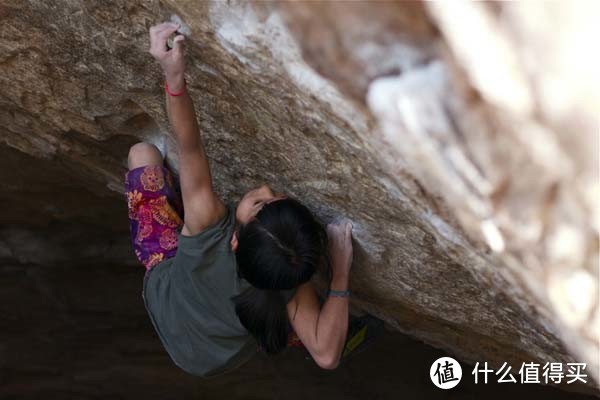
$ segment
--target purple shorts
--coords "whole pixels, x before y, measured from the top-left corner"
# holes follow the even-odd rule
[[[183,224],[183,208],[179,186],[170,171],[163,165],[152,165],[131,169],[125,175],[125,192],[127,201],[132,247],[137,258],[148,270],[158,263],[175,255],[178,243],[178,233]]]

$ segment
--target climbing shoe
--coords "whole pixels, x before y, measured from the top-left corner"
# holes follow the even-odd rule
[[[346,343],[340,360],[340,365],[344,363],[350,358],[363,351],[380,336],[385,332],[383,321],[371,315],[365,315],[363,316],[351,318],[349,324]]]

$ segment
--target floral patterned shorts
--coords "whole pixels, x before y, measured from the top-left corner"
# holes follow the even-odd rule
[[[183,224],[183,208],[179,185],[167,167],[163,165],[152,165],[131,169],[125,175],[125,190],[127,201],[131,238],[133,249],[137,258],[148,270],[158,263],[175,255],[178,243],[178,230]]]

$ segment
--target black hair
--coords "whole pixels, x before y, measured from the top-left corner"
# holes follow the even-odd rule
[[[286,297],[281,291],[295,288],[309,280],[320,265],[327,260],[327,236],[323,227],[316,219],[308,208],[295,199],[287,198],[265,204],[253,220],[239,227],[236,257],[239,276],[249,282],[253,287],[233,298],[236,312],[242,324],[255,338],[260,346],[269,354],[276,354],[287,346],[287,322]]]

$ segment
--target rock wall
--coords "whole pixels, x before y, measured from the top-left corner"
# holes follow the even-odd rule
[[[41,263],[67,259],[71,250],[81,256],[81,236],[54,257],[21,244],[28,241],[14,226],[38,228],[56,221],[86,221],[98,227],[97,244],[113,236],[106,247],[91,246],[85,255],[107,254],[130,265],[133,255],[122,249],[127,233],[126,209],[113,206],[123,199],[123,184],[128,146],[141,140],[155,143],[165,151],[168,163],[178,169],[165,111],[160,70],[147,52],[149,26],[172,17],[188,25],[188,87],[195,103],[217,190],[226,201],[235,201],[250,188],[264,182],[303,201],[325,221],[344,214],[354,221],[355,259],[351,283],[355,306],[385,319],[391,326],[468,361],[487,361],[498,367],[504,362],[587,362],[588,377],[599,377],[598,244],[598,80],[598,61],[586,46],[599,10],[594,2],[505,4],[451,3],[282,2],[114,1],[3,2],[0,7],[1,128],[3,229],[1,255]],[[93,202],[111,204],[103,215],[87,212]]]

